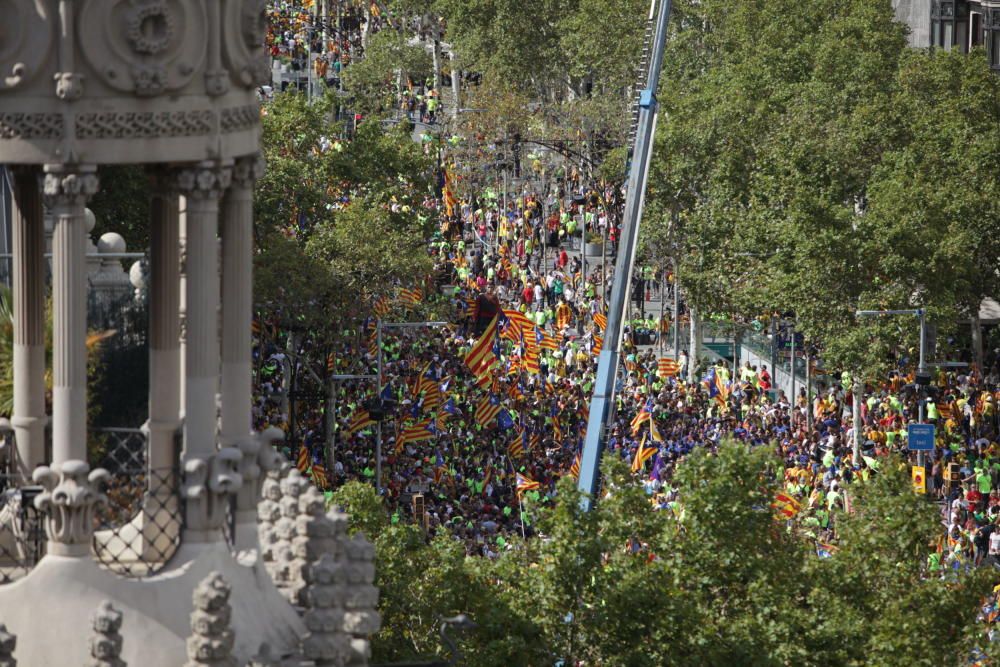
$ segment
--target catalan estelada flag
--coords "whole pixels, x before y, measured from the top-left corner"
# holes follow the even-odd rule
[[[594,322],[601,330],[606,330],[607,326],[607,316],[601,313],[596,313],[594,316]]]
[[[651,412],[653,408],[651,399],[646,402],[630,423],[632,435],[636,435],[639,431],[644,423],[652,417]]]
[[[352,416],[349,425],[349,433],[352,435],[363,429],[373,425],[376,423],[370,416],[367,410],[359,407]]]
[[[508,456],[511,458],[519,458],[524,454],[523,437],[519,433],[509,444],[507,448]]]
[[[500,412],[501,407],[499,401],[496,397],[491,395],[483,399],[477,406],[475,413],[475,420],[484,428],[488,428],[496,425],[496,420]]]
[[[390,300],[384,295],[377,298],[372,307],[374,313],[380,318],[384,318],[390,311]]]
[[[780,492],[775,495],[775,499],[770,506],[775,509],[777,518],[792,518],[801,510],[801,504],[795,498],[783,492]]]
[[[454,190],[454,176],[449,168],[445,168],[444,173],[444,179],[443,198],[446,210],[446,215],[450,217],[455,216],[455,210],[458,205],[458,200]]]
[[[400,303],[407,307],[416,307],[422,302],[423,296],[420,289],[408,289],[404,288],[399,291],[398,299]]]
[[[575,456],[569,470],[569,475],[578,480],[579,476],[581,463],[581,454],[578,452]]]
[[[570,306],[564,302],[561,302],[556,308],[555,314],[556,316],[556,326],[558,330],[562,330],[570,325],[572,318],[572,310]]]
[[[657,375],[662,378],[676,376],[680,370],[680,364],[675,360],[670,358],[664,357],[658,360],[657,371]]]
[[[299,450],[296,463],[298,470],[304,474],[306,474],[310,466],[310,457],[308,448],[304,445],[302,445]]]
[[[495,316],[491,321],[482,335],[465,357],[465,362],[468,367],[477,378],[483,373],[482,369],[496,361],[496,356],[493,351],[498,325],[498,318]]]
[[[633,473],[642,470],[646,461],[653,457],[657,453],[658,448],[650,446],[646,446],[645,442],[646,440],[645,436],[643,436],[632,463],[631,469]]]
[[[311,470],[312,480],[316,486],[322,489],[328,488],[330,484],[324,466],[320,463],[314,463]]]
[[[516,490],[519,496],[520,495],[529,490],[536,490],[540,488],[540,483],[521,473],[516,473]]]

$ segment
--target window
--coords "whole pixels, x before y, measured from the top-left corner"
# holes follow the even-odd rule
[[[1000,9],[991,9],[985,27],[984,32],[990,63],[994,69],[1000,69]]]
[[[969,42],[970,50],[983,45],[983,14],[976,12],[970,13],[970,29]]]
[[[931,7],[931,47],[949,50],[956,46],[963,52],[967,52],[968,46],[969,10],[968,0],[933,0]]]

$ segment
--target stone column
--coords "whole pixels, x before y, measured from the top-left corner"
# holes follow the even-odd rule
[[[148,464],[151,470],[160,471],[153,478],[161,477],[175,462],[176,457],[174,436],[179,425],[181,372],[180,359],[180,292],[179,215],[178,196],[170,173],[159,172],[154,174],[150,218],[149,338],[149,419],[147,423],[149,438]]]
[[[44,223],[38,173],[32,168],[14,169],[13,250],[13,325],[14,406],[11,423],[15,431],[17,450],[17,470],[23,478],[30,479],[31,470],[45,462],[45,325],[44,321],[45,295]]]
[[[49,164],[44,167],[44,193],[54,220],[52,278],[53,306],[53,463],[61,463],[72,459],[86,460],[86,434],[87,332],[86,312],[87,296],[85,203],[98,189],[96,167],[92,165],[63,165]]]
[[[183,455],[185,459],[208,457],[215,453],[217,418],[216,398],[219,374],[219,332],[218,315],[220,291],[218,267],[218,218],[220,197],[230,183],[230,169],[215,162],[206,162],[178,171],[177,184],[181,197],[180,212],[185,231],[185,269],[184,294],[185,316]]]
[[[253,182],[263,174],[263,161],[258,155],[239,159],[233,168],[233,181],[223,200],[221,229],[222,245],[222,314],[220,443],[224,446],[239,444],[251,435],[251,354],[252,292]]]

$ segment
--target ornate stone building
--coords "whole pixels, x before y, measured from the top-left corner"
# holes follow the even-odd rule
[[[257,507],[264,475],[277,464],[269,439],[251,432],[252,188],[262,171],[257,87],[271,75],[263,42],[266,26],[264,0],[10,0],[0,23],[0,161],[12,176],[12,226],[14,318],[14,412],[17,485],[42,487],[21,498],[39,509],[46,527],[47,555],[23,578],[0,587],[0,603],[9,631],[18,637],[18,660],[27,665],[83,664],[88,655],[86,618],[106,599],[122,612],[123,659],[145,667],[183,665],[193,589],[212,571],[231,584],[233,654],[243,665],[265,641],[277,654],[296,654],[307,628],[273,583],[258,554]],[[98,566],[91,553],[112,538],[94,535],[94,512],[102,503],[104,473],[87,464],[86,203],[101,188],[96,167],[107,164],[144,165],[154,186],[149,208],[150,237],[148,470],[144,508],[114,540],[141,542],[163,512],[184,512],[178,548],[156,574],[128,580]],[[46,413],[44,207],[53,220],[51,296],[53,316],[51,418]],[[51,455],[45,446],[45,428],[51,428]]]

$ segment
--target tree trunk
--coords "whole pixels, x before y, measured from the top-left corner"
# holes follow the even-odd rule
[[[442,54],[440,41],[435,34],[432,50],[433,64],[433,88],[440,93],[442,82]]]
[[[689,346],[688,377],[689,384],[695,382],[700,346],[700,332],[697,320],[696,310],[693,306],[689,306],[689,329],[690,333]]]
[[[983,343],[981,322],[979,317],[978,304],[972,308],[971,327],[971,339],[972,345],[973,361],[980,373],[985,374],[984,364]]]
[[[859,377],[855,376],[852,391],[853,391],[852,406],[853,437],[852,448],[853,455],[851,460],[857,465],[861,459],[861,405],[863,398],[863,384]]]

